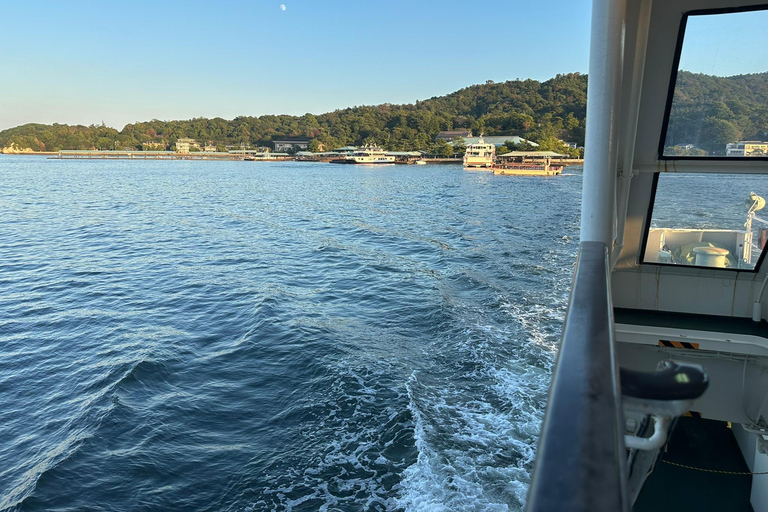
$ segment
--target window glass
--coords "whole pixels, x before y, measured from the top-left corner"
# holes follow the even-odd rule
[[[768,175],[661,173],[659,177],[643,262],[651,263],[753,270],[768,236],[768,209],[763,198],[768,197]]]
[[[768,157],[768,10],[744,12],[688,15],[662,152],[662,157],[730,157],[741,158]]]

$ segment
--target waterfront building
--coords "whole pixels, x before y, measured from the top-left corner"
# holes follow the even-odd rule
[[[446,131],[440,131],[434,140],[443,140],[447,142],[450,142],[458,138],[465,138],[472,137],[472,133],[471,130],[450,130]]]
[[[142,143],[142,151],[164,151],[166,146],[164,141],[148,141]]]
[[[195,139],[187,138],[179,138],[176,143],[176,153],[190,153],[191,148],[200,149],[200,145]]]
[[[494,145],[497,147],[503,146],[508,141],[517,144],[526,143],[538,148],[538,144],[518,136],[506,135],[499,135],[497,136],[483,136],[482,138],[485,143]],[[468,137],[463,139],[466,145],[481,143],[480,142],[481,137]],[[454,145],[453,140],[448,144]]]
[[[287,138],[273,139],[274,151],[287,151],[304,150],[308,149],[310,139],[306,138],[297,138],[285,137]]]
[[[726,156],[733,157],[743,156],[752,157],[763,157],[768,156],[768,142],[756,141],[740,141],[737,143],[730,143],[726,145]]]

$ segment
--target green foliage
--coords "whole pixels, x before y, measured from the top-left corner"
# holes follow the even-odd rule
[[[549,149],[575,156],[580,152],[564,145],[560,141],[584,145],[587,76],[575,73],[561,75],[547,81],[519,80],[471,86],[447,95],[405,105],[358,106],[317,115],[291,116],[287,115],[241,116],[229,121],[221,118],[172,121],[153,120],[126,125],[121,132],[103,125],[80,126],[28,124],[0,132],[0,148],[12,145],[37,151],[56,151],[62,149],[95,149],[172,147],[179,138],[187,137],[215,145],[222,151],[227,146],[270,147],[272,139],[283,137],[307,137],[313,139],[310,150],[330,150],[347,145],[362,145],[365,141],[374,142],[389,150],[422,150],[432,154],[463,153],[462,141],[455,141],[454,148],[434,140],[440,130],[471,129],[477,135],[516,135],[540,144],[540,149]],[[666,146],[692,144],[702,152],[721,154],[727,141],[768,139],[768,73],[746,75],[724,78],[684,72],[679,73]],[[506,144],[499,151],[526,149]]]
[[[22,148],[28,147],[34,150],[134,148],[140,150],[146,143],[155,142],[171,148],[178,138],[186,137],[218,146],[234,145],[269,146],[275,137],[310,137],[327,150],[347,145],[361,145],[366,141],[373,141],[389,150],[421,150],[433,153],[447,154],[451,149],[435,142],[435,137],[440,130],[471,128],[474,133],[518,135],[535,141],[551,137],[583,144],[586,107],[586,76],[575,73],[557,76],[549,81],[519,80],[471,86],[448,95],[405,105],[358,106],[319,115],[307,114],[302,116],[268,115],[257,117],[241,116],[231,120],[198,118],[182,121],[166,121],[154,120],[126,125],[121,132],[104,126],[25,125],[0,132],[0,149],[12,142]]]
[[[664,154],[668,156],[708,156],[708,151],[693,147],[694,148],[687,148],[680,146],[666,146],[664,149]]]
[[[452,141],[453,143],[453,151],[456,153],[464,153],[466,149],[466,143],[464,138],[460,137],[458,137]]]
[[[498,147],[496,151],[497,155],[499,155],[514,151],[535,151],[540,149],[536,146],[524,141],[518,144],[510,140],[511,141],[506,141],[504,146]]]
[[[681,71],[678,75],[667,134],[665,154],[678,155],[680,151],[692,151],[683,149],[679,145],[692,145],[707,154],[718,155],[724,154],[726,144],[743,140],[768,140],[768,73],[753,74],[728,77],[718,77]]]
[[[550,136],[538,140],[539,148],[538,146],[537,150],[542,151],[552,151],[563,154],[567,154],[571,156],[573,148],[570,147],[557,138]]]
[[[449,158],[454,154],[455,148],[443,140],[439,138],[432,146],[429,152],[432,155],[442,158]]]

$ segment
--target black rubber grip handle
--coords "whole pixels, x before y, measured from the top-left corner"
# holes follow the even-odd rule
[[[664,400],[687,400],[699,398],[709,386],[708,378],[701,366],[671,361],[662,361],[660,370],[653,372],[643,372],[620,368],[620,376],[622,395],[641,399]]]

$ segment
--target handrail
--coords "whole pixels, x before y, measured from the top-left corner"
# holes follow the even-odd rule
[[[615,512],[628,510],[626,487],[626,461],[619,380],[614,344],[612,307],[607,244],[601,242],[581,242],[569,305],[538,449],[533,479],[529,492],[526,512],[557,512],[564,511]]]

